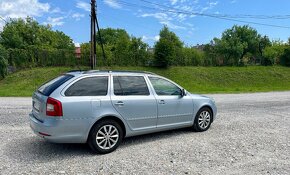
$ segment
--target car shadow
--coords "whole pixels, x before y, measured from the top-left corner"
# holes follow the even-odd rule
[[[4,155],[8,156],[10,160],[11,159],[21,162],[25,162],[28,160],[36,162],[43,163],[56,160],[65,160],[74,157],[102,156],[107,156],[105,155],[93,154],[88,145],[86,144],[64,144],[50,143],[36,136],[32,136],[34,137],[29,137],[25,139],[19,139],[11,140],[4,149]],[[185,128],[181,129],[160,132],[156,133],[137,136],[125,138],[118,149],[120,151],[128,147],[139,144],[143,144],[145,143],[177,136],[181,134],[188,134],[192,133],[191,128]]]
[[[145,143],[149,142],[153,142],[157,140],[160,140],[169,138],[177,136],[183,134],[190,134],[193,132],[191,128],[180,128],[182,129],[178,129],[172,130],[159,132],[148,134],[135,136],[127,138],[124,139],[122,144],[120,146],[121,150],[124,147],[129,147],[133,145],[136,145]]]

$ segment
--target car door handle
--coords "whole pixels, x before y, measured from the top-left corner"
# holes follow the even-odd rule
[[[123,106],[125,104],[121,101],[119,101],[114,104],[117,106]]]
[[[159,104],[165,104],[165,101],[163,100],[159,100]]]

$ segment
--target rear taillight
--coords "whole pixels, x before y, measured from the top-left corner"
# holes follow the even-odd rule
[[[49,116],[63,116],[62,107],[62,106],[61,102],[57,100],[50,97],[47,99],[46,110],[46,115]]]

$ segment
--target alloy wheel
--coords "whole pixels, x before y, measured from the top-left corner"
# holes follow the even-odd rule
[[[211,118],[210,113],[207,111],[202,111],[199,116],[198,119],[198,124],[201,129],[204,129],[208,127],[211,121],[210,122]]]
[[[119,133],[117,128],[113,125],[103,125],[98,131],[96,135],[96,142],[99,147],[103,149],[110,149],[115,146],[118,141],[119,137]]]

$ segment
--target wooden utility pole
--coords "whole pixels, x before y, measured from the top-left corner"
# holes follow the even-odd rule
[[[101,35],[99,26],[96,14],[96,0],[91,0],[91,38],[90,45],[91,43],[90,55],[91,65],[91,69],[95,69],[97,64],[96,53],[96,25],[98,30],[98,35],[102,51],[104,62],[104,63],[106,62],[106,58],[104,49],[103,42]]]
[[[91,39],[90,43],[91,45],[90,53],[90,57],[91,69],[95,69],[96,65],[96,21],[95,23],[96,19],[96,12],[95,10],[96,0],[91,0]]]

